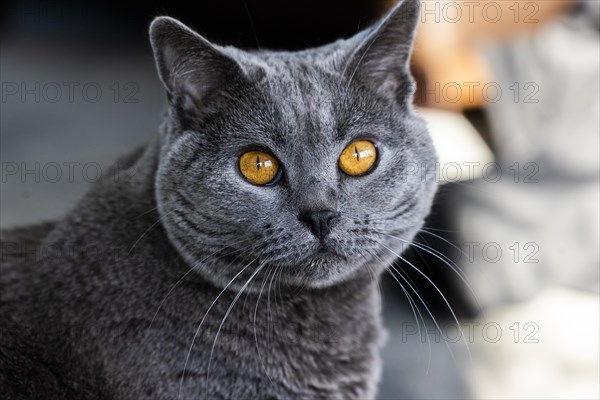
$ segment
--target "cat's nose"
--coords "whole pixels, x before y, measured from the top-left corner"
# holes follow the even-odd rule
[[[300,213],[299,219],[307,225],[315,236],[321,240],[323,240],[329,232],[339,217],[339,213],[335,212],[336,211],[325,209],[327,210],[320,210],[316,211],[308,210]]]

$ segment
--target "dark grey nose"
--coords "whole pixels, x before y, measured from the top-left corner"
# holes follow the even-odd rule
[[[315,236],[321,240],[328,234],[340,215],[332,210],[320,210],[318,211],[304,211],[299,215],[299,219],[307,225]]]

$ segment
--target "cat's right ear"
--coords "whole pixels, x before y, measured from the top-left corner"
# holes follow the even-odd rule
[[[366,85],[375,89],[381,94],[395,98],[404,104],[411,104],[414,87],[414,81],[410,72],[410,58],[420,13],[420,0],[400,0],[387,14],[384,18],[371,28],[360,33],[350,40],[359,42],[358,46],[351,55],[344,70],[349,81],[362,81]]]
[[[207,104],[207,99],[215,92],[223,88],[226,83],[231,83],[243,76],[243,71],[238,63],[219,48],[177,20],[169,17],[158,17],[150,24],[149,35],[160,79],[163,83],[170,101],[176,98],[184,97],[185,101],[183,103],[195,107],[202,107]]]

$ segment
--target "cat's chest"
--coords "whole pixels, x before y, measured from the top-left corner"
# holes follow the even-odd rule
[[[330,310],[315,314],[311,303],[286,303],[280,298],[258,300],[250,296],[231,307],[232,300],[223,295],[209,311],[200,309],[194,313],[180,306],[180,312],[190,313],[185,317],[172,314],[175,310],[169,300],[162,304],[166,310],[158,315],[151,330],[139,337],[133,331],[121,337],[128,345],[123,347],[132,365],[122,365],[124,371],[136,370],[135,376],[140,377],[139,387],[158,392],[180,390],[195,399],[204,392],[210,398],[247,398],[251,397],[294,398],[305,396],[313,398],[349,398],[367,397],[372,392],[378,371],[378,349],[380,342],[379,317],[366,318],[363,310],[357,310],[357,318]]]
[[[380,342],[379,302],[374,285],[367,285],[359,291],[350,293],[337,289],[326,292],[303,291],[290,293],[278,287],[259,296],[244,293],[236,299],[237,291],[229,290],[224,292],[205,283],[180,265],[180,259],[150,231],[143,237],[154,244],[150,246],[143,240],[115,251],[104,251],[92,259],[88,257],[72,261],[77,268],[71,268],[82,276],[79,292],[92,293],[94,300],[73,307],[73,288],[55,294],[71,310],[69,318],[83,321],[67,333],[73,338],[73,349],[82,357],[98,366],[97,374],[102,375],[121,398],[137,398],[141,392],[146,398],[176,398],[181,391],[181,399],[212,398],[308,398],[347,399],[372,397],[378,374],[378,350]],[[90,272],[102,277],[102,285],[91,285]]]

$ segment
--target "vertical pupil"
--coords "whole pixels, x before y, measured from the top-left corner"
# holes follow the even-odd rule
[[[260,159],[261,158],[257,155],[256,161],[257,171],[261,170],[260,169],[261,164]]]
[[[355,151],[354,156],[356,157],[357,161],[360,161],[360,153],[358,151],[356,145],[354,149]]]

